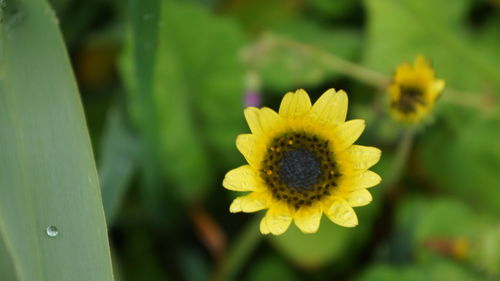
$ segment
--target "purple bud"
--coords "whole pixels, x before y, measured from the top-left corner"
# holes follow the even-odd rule
[[[247,91],[244,98],[244,106],[247,107],[260,107],[261,105],[261,94],[255,91]]]

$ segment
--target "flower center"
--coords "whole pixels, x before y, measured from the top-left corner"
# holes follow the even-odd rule
[[[269,143],[266,155],[262,163],[261,176],[275,199],[286,202],[290,205],[297,209],[304,205],[310,206],[314,201],[318,201],[331,194],[332,189],[336,187],[338,179],[341,175],[338,171],[330,145],[329,141],[320,137],[304,132],[290,132],[278,136]]]
[[[417,104],[425,105],[426,103],[423,97],[423,93],[424,93],[422,89],[418,87],[412,86],[400,85],[400,97],[398,101],[394,101],[392,105],[394,107],[400,111],[407,114],[410,113],[414,113],[416,110]]]
[[[321,173],[321,168],[315,154],[303,148],[297,148],[297,149],[286,151],[283,154],[282,160],[279,163],[279,174],[283,180],[289,187],[294,188],[298,191],[305,190],[309,190],[316,183],[318,178]]]

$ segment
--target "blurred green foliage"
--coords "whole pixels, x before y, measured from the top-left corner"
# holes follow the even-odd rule
[[[386,180],[399,168],[401,175],[372,189],[374,200],[371,205],[356,209],[361,224],[355,229],[344,229],[324,219],[317,235],[302,234],[294,226],[283,236],[265,238],[237,270],[237,280],[426,280],[500,280],[500,246],[497,215],[500,210],[500,132],[499,96],[500,92],[500,3],[496,0],[338,0],[197,0],[183,1],[53,0],[79,82],[99,165],[103,198],[113,246],[115,269],[122,280],[208,280],[216,276],[246,223],[264,214],[229,214],[228,207],[235,194],[224,190],[220,184],[226,171],[245,162],[234,146],[236,135],[248,132],[243,117],[244,100],[247,92],[258,92],[265,106],[277,109],[283,93],[303,87],[315,98],[328,88],[345,89],[349,95],[349,117],[367,119],[367,130],[358,143],[380,147],[383,152],[382,161],[373,168]],[[407,161],[398,162],[398,148],[406,128],[388,118],[386,92],[377,84],[354,75],[351,63],[373,75],[374,79],[389,78],[401,61],[412,61],[419,53],[431,59],[437,75],[448,84],[432,119],[419,127]],[[462,238],[469,246],[461,257],[448,252]],[[248,82],[248,73],[256,73],[261,80]]]

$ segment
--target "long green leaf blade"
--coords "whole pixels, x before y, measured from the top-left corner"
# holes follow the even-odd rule
[[[105,281],[113,279],[106,228],[95,164],[78,91],[63,42],[52,10],[44,0],[20,1],[6,1],[7,6],[2,7],[2,22],[0,26],[0,216],[0,235],[4,245],[1,260],[10,260],[17,280],[28,281],[65,281],[92,280]],[[50,225],[58,228],[58,234],[50,238],[46,230]]]

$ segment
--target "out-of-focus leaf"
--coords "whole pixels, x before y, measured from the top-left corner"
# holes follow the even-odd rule
[[[76,0],[50,0],[60,20],[61,24],[60,24],[64,39],[70,50],[78,44],[82,42],[82,36],[92,25],[98,19],[102,9],[106,7],[107,3],[105,1],[95,0],[80,1]]]
[[[315,13],[326,20],[336,19],[340,19],[345,18],[352,15],[352,13],[357,4],[359,6],[361,1],[357,0],[338,0],[334,1],[328,0],[306,0],[305,3],[308,4]]]
[[[128,14],[130,23],[128,31],[127,44],[121,62],[122,73],[130,102],[128,102],[132,122],[136,125],[141,136],[141,182],[141,195],[145,203],[145,207],[148,217],[157,220],[157,214],[165,213],[165,198],[170,196],[165,196],[165,192],[162,188],[162,172],[161,155],[158,151],[160,147],[159,113],[156,107],[156,102],[153,90],[153,79],[157,56],[159,24],[160,20],[161,2],[157,0],[145,1],[129,0]]]
[[[125,276],[124,281],[133,280],[162,281],[167,281],[171,279],[165,266],[159,262],[159,254],[149,233],[144,225],[133,225],[135,226],[125,233],[124,239],[127,241],[127,247],[124,248],[124,253],[121,254],[122,258],[121,262],[122,268],[122,275]]]
[[[291,266],[281,259],[275,256],[266,256],[255,261],[252,266],[248,269],[248,273],[246,276],[245,281],[277,280],[297,281],[300,280],[295,274]]]
[[[500,138],[500,121],[496,120],[470,119],[465,121],[465,116],[460,119],[462,126],[456,129],[448,126],[440,126],[436,129],[428,132],[422,140],[422,148],[419,154],[423,162],[425,171],[436,183],[438,188],[450,194],[458,196],[485,209],[489,210],[496,214],[500,211],[500,190],[498,186],[500,175],[497,170],[500,165],[500,146],[498,142]]]
[[[301,267],[311,269],[316,269],[332,263],[337,264],[348,265],[348,261],[354,257],[359,249],[363,246],[370,232],[374,219],[380,208],[380,204],[373,202],[369,205],[363,207],[355,208],[360,224],[354,228],[346,228],[335,224],[323,215],[320,227],[317,233],[313,234],[303,234],[294,224],[283,234],[279,236],[269,236],[270,242],[283,254],[293,262]],[[374,194],[375,200],[380,198],[378,194]]]
[[[197,249],[193,248],[187,247],[180,253],[179,261],[180,267],[184,276],[184,280],[189,281],[203,281],[208,279],[210,268],[206,255]]]
[[[458,200],[443,198],[439,199],[421,198],[417,197],[407,201],[402,205],[398,211],[396,224],[401,228],[409,221],[413,223],[414,234],[413,248],[418,251],[423,252],[428,252],[428,248],[423,247],[425,241],[431,237],[440,238],[462,238],[471,237],[479,231],[486,223],[487,219],[474,212],[464,204]]]
[[[108,224],[112,224],[115,217],[120,208],[122,201],[135,169],[137,168],[138,161],[139,143],[136,137],[131,131],[131,129],[127,126],[123,110],[116,106],[111,108],[108,114],[106,126],[101,145],[101,158],[99,168],[99,172],[104,208]]]
[[[161,42],[174,53],[180,65],[175,70],[180,72],[178,80],[179,85],[175,87],[169,87],[167,82],[168,92],[158,93],[165,95],[182,95],[186,97],[186,109],[190,114],[190,121],[197,131],[193,137],[199,138],[208,149],[207,154],[210,159],[217,158],[219,163],[224,166],[231,166],[238,162],[240,158],[234,151],[234,144],[236,135],[242,132],[244,128],[242,109],[243,105],[243,83],[244,67],[239,61],[239,53],[246,41],[245,36],[234,21],[212,15],[207,11],[195,5],[177,4],[173,2],[164,9],[163,17],[165,25],[161,33]],[[166,81],[163,75],[159,74],[157,81]],[[186,27],[185,18],[190,18],[190,24]],[[177,148],[190,147],[179,143]],[[165,64],[169,60],[160,60]]]
[[[396,222],[397,230],[401,231],[410,224],[412,231],[412,236],[409,242],[416,258],[416,262],[424,264],[430,264],[443,259],[459,262],[470,270],[479,270],[494,277],[499,277],[500,255],[498,254],[500,247],[500,241],[499,237],[500,229],[498,223],[495,218],[474,210],[463,203],[454,199],[442,198],[423,198],[417,197],[404,202],[398,210]],[[460,243],[467,243],[462,246],[456,246]]]
[[[295,263],[302,267],[311,268],[318,268],[335,261],[340,258],[346,258],[342,255],[351,249],[348,248],[353,244],[354,233],[359,234],[359,228],[351,229],[341,227],[331,222],[327,218],[323,217],[319,231],[315,234],[304,234],[294,225],[284,234],[277,237],[271,237],[270,240],[276,248]]]
[[[370,281],[374,280],[381,281],[420,281],[424,280],[431,281],[452,280],[463,281],[475,281],[486,280],[478,277],[473,273],[466,270],[458,264],[444,260],[439,260],[439,261],[432,263],[420,265],[415,265],[400,267],[402,266],[392,266],[388,264],[376,264],[370,267],[366,271],[362,273],[360,277],[355,279],[357,281]]]
[[[468,264],[473,265],[477,269],[484,273],[492,279],[500,279],[500,225],[498,222],[488,226],[481,230],[479,234],[475,236],[474,240],[471,242],[472,246],[470,252],[467,257]]]
[[[358,57],[361,49],[361,35],[357,30],[342,28],[330,30],[311,22],[304,20],[294,20],[277,26],[272,31],[277,36],[270,39],[269,43],[264,42],[250,53],[249,64],[258,69],[265,84],[276,89],[278,93],[287,91],[296,87],[313,86],[326,80],[339,77],[338,73],[332,70],[331,66],[325,66],[322,56],[326,51],[339,57],[352,60]],[[298,44],[290,44],[285,40],[291,40]]]
[[[160,8],[158,26],[158,48],[154,48],[155,41],[139,42],[136,38],[136,43],[151,49],[144,52],[155,52],[151,77],[151,92],[131,91],[130,102],[133,115],[146,130],[152,140],[148,144],[152,148],[161,164],[161,171],[174,188],[177,195],[186,200],[194,200],[201,197],[213,178],[213,167],[209,159],[217,159],[222,166],[236,163],[238,158],[234,148],[234,141],[237,134],[242,131],[243,122],[242,118],[243,67],[237,62],[237,54],[245,39],[242,33],[232,21],[215,17],[197,5],[189,3],[164,2]],[[130,70],[130,54],[124,56],[124,74],[132,88],[139,84],[138,78],[132,76]],[[146,13],[144,20],[151,20]],[[189,19],[188,26],[185,19]]]
[[[423,0],[365,0],[368,11],[368,44],[365,61],[365,65],[389,74],[404,60],[413,60],[416,55],[422,54],[432,59],[438,76],[445,79],[448,87],[475,92],[481,92],[486,86],[495,86],[500,90],[500,71],[497,66],[500,62],[497,52],[488,52],[478,44],[472,44],[476,39],[473,34],[467,32],[463,24],[465,13],[469,4],[470,0],[445,0],[441,1]],[[495,50],[500,49],[500,38],[495,41]]]
[[[44,0],[22,1],[12,1],[0,2],[0,122],[0,245],[0,254],[8,254],[0,257],[0,267],[14,266],[0,272],[0,280],[24,281],[113,280],[112,268],[105,220],[94,159],[81,102],[65,47],[57,24],[57,20],[51,7]]]
[[[67,8],[70,3],[71,5],[71,1],[73,0],[51,0],[49,1],[48,1],[55,11],[60,12],[58,11],[62,11]]]
[[[297,0],[255,0],[249,1],[231,0],[229,1],[225,1],[224,10],[234,16],[248,29],[252,31],[256,31],[265,30],[284,22],[291,20],[297,16],[300,11],[301,1]]]

